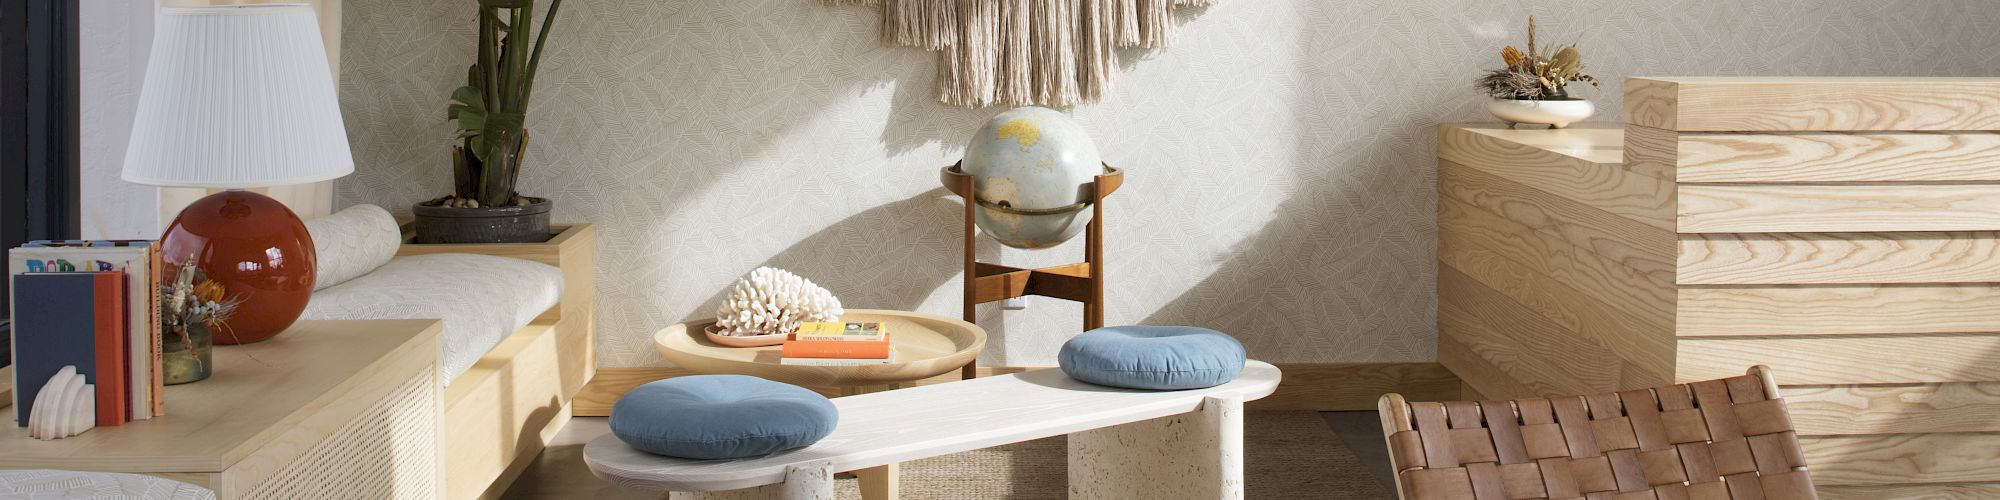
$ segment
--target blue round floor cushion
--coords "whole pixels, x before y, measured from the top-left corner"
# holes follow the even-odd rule
[[[615,403],[609,422],[612,433],[633,448],[655,454],[692,459],[728,459],[764,455],[809,445],[832,433],[838,421],[837,410],[828,399],[812,391],[796,386],[743,375],[701,375],[674,378],[648,383],[630,391]]]
[[[1226,334],[1205,328],[1178,326],[1115,326],[1091,330],[1069,340],[1061,348],[1058,359],[1060,368],[1072,378],[1094,384],[1126,388],[1160,390],[1177,390],[1211,387],[1231,381],[1241,373],[1246,357],[1244,348],[1238,341]]]

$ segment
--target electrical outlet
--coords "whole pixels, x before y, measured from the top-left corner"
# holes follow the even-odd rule
[[[1001,307],[1005,310],[1021,310],[1026,309],[1030,304],[1027,296],[1003,299]]]

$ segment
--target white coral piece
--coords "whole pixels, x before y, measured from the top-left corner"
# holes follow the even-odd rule
[[[759,267],[734,283],[729,295],[717,310],[716,333],[731,336],[749,336],[795,332],[802,322],[816,322],[837,321],[844,312],[838,299],[827,290],[804,278],[784,270],[770,267]]]

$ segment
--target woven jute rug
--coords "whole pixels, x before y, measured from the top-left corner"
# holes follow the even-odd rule
[[[1249,499],[1371,499],[1391,497],[1316,413],[1310,412],[1251,412],[1245,414],[1246,492]],[[1066,438],[1057,437],[903,463],[901,467],[901,497],[908,499],[1066,499]],[[860,499],[855,480],[841,480],[838,485],[838,499]]]

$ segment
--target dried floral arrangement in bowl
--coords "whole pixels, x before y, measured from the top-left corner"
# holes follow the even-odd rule
[[[227,331],[227,321],[241,303],[241,298],[226,298],[226,289],[221,282],[206,279],[205,275],[191,259],[176,272],[172,282],[161,285],[162,358],[164,384],[170,385],[194,382],[208,378],[213,373],[212,350],[215,330]]]
[[[1522,123],[1547,124],[1559,129],[1588,118],[1596,111],[1589,101],[1569,96],[1568,85],[1574,82],[1585,82],[1597,87],[1599,80],[1582,72],[1583,65],[1580,52],[1574,44],[1544,49],[1537,45],[1536,20],[1531,16],[1528,23],[1527,53],[1511,45],[1502,49],[1503,68],[1491,70],[1477,80],[1478,88],[1492,98],[1488,110],[1511,126]]]
[[[839,300],[827,290],[800,276],[778,268],[760,267],[735,282],[728,296],[716,311],[717,322],[706,329],[705,334],[714,343],[733,347],[753,347],[779,345],[804,322],[836,322],[844,312]]]

